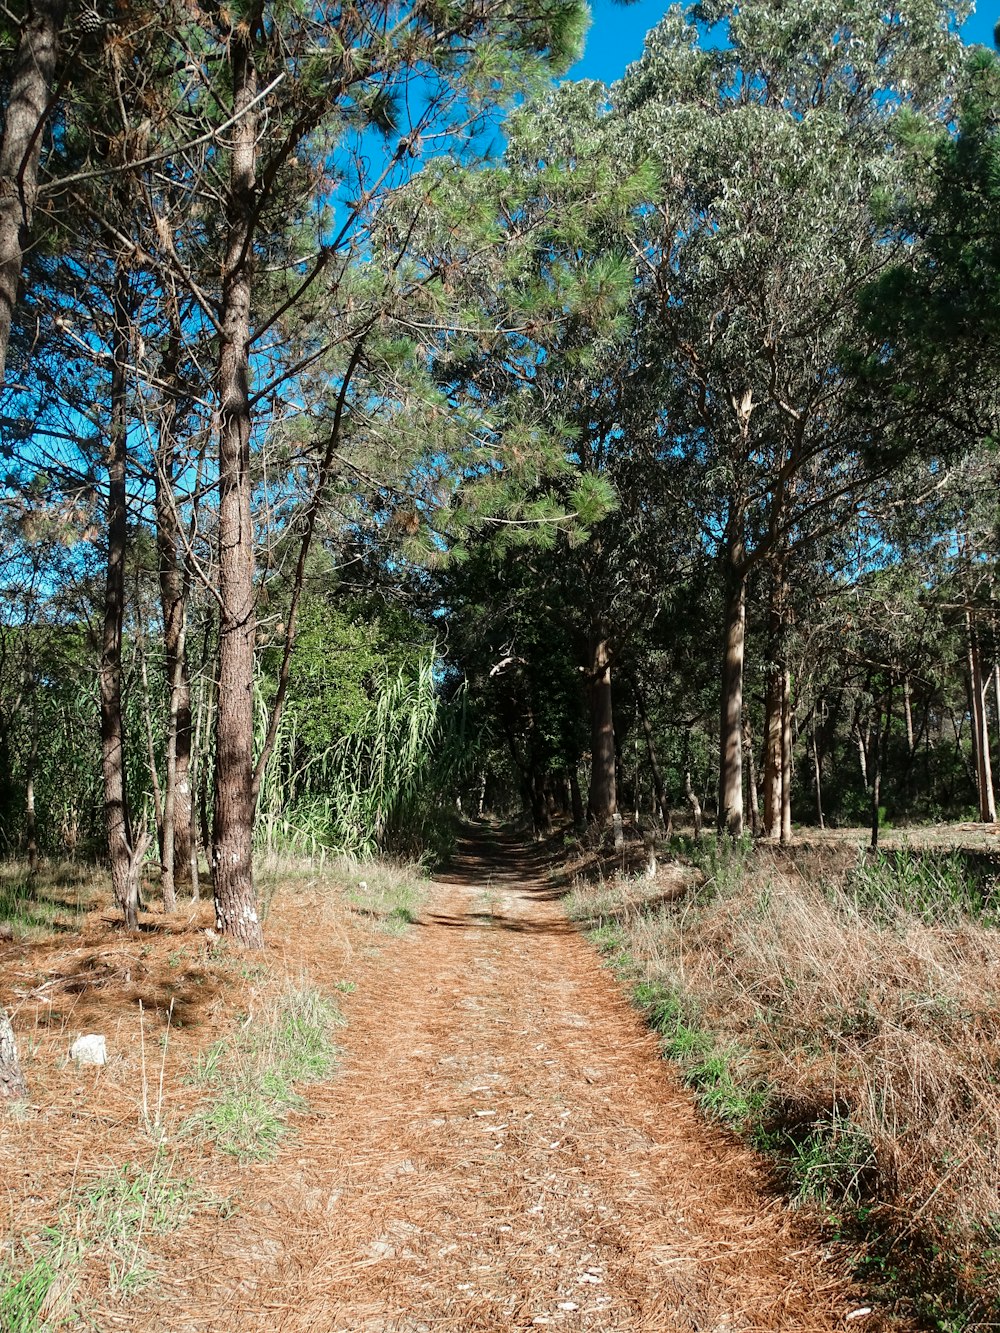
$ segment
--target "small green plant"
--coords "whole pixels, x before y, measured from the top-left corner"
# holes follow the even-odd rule
[[[814,1122],[805,1133],[786,1133],[778,1137],[773,1144],[794,1187],[794,1197],[799,1202],[815,1202],[826,1208],[861,1203],[876,1167],[874,1149],[864,1133],[845,1116],[834,1114],[827,1118]]]
[[[56,1325],[52,1318],[66,1293],[64,1284],[60,1280],[60,1272],[56,1253],[45,1252],[34,1259],[26,1270],[19,1275],[6,1268],[0,1270],[0,1330],[4,1333],[45,1333]],[[60,1299],[53,1300],[54,1292]]]
[[[392,935],[401,934],[418,919],[417,914],[422,891],[405,872],[373,865],[367,869],[367,877],[358,880],[348,892],[347,899],[359,914],[370,919],[378,931]]]
[[[233,1039],[215,1042],[197,1057],[191,1080],[213,1091],[212,1102],[189,1123],[223,1151],[242,1161],[270,1159],[287,1128],[287,1117],[305,1103],[293,1085],[323,1079],[337,1058],[331,1031],[342,1020],[335,1006],[314,989],[289,987],[277,1001],[259,1013],[246,1016]]]
[[[726,836],[710,837],[691,841],[687,853],[688,858],[704,877],[696,892],[697,901],[704,906],[717,897],[728,897],[738,891],[755,856],[754,841],[748,833],[737,839]]]
[[[104,1268],[109,1292],[124,1299],[156,1280],[157,1275],[144,1241],[148,1237],[176,1230],[204,1200],[191,1181],[173,1176],[173,1161],[160,1150],[146,1167],[133,1162],[109,1169],[88,1185],[77,1190],[59,1214],[58,1224],[44,1230],[27,1267],[18,1275],[10,1268],[0,1270],[0,1333],[53,1333],[81,1313],[69,1307],[80,1271],[91,1263]]]

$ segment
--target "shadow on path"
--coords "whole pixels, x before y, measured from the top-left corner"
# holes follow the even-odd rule
[[[479,897],[471,901],[469,912],[464,914],[428,912],[421,924],[459,930],[498,929],[520,934],[567,935],[575,933],[575,927],[560,913],[547,913],[541,918],[517,909],[519,903],[526,907],[532,903],[556,903],[564,897],[566,890],[553,880],[552,872],[557,863],[562,839],[557,837],[540,843],[528,842],[517,831],[488,823],[470,821],[463,824],[456,850],[447,867],[436,877],[439,882],[476,891]]]

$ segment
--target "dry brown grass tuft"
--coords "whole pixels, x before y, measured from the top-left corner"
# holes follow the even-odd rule
[[[665,867],[660,881],[578,884],[569,900],[572,914],[593,926],[596,940],[628,979],[707,1108],[780,1155],[795,1192],[841,1219],[864,1220],[870,1234],[878,1234],[882,1269],[926,1286],[924,1308],[942,1329],[977,1328],[1000,1319],[1000,940],[981,880],[958,856],[930,858],[905,849],[872,865],[836,850],[823,867],[822,853],[812,846],[802,862],[761,851],[701,849],[697,865]],[[675,891],[681,873],[687,892]]]

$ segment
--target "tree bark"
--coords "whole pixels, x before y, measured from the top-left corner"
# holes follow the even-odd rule
[[[764,836],[787,843],[791,835],[791,812],[790,799],[791,777],[791,682],[787,656],[788,590],[783,561],[774,567],[768,625],[768,643],[765,703],[766,713],[764,799]]]
[[[742,566],[742,541],[731,539],[728,546],[725,574],[724,641],[720,719],[720,767],[717,824],[719,831],[738,839],[743,833],[743,791],[742,708],[746,602],[746,579]]]
[[[0,151],[0,384],[4,383],[7,354],[24,253],[37,196],[37,181],[43,134],[59,54],[59,34],[65,10],[63,0],[34,0],[21,32],[13,62],[5,110],[5,121]]]
[[[777,841],[781,833],[782,777],[782,710],[783,676],[780,660],[781,622],[776,600],[773,596],[769,618],[769,641],[765,696],[765,744],[763,836]]]
[[[825,827],[822,797],[822,772],[816,730],[814,726],[811,737],[812,754],[813,758],[816,805],[819,827],[822,831]]]
[[[227,248],[223,278],[221,318],[222,329],[217,384],[219,407],[219,567],[220,627],[216,747],[216,783],[213,846],[214,892],[217,930],[250,949],[263,947],[263,936],[255,902],[253,871],[253,682],[255,623],[253,530],[251,512],[249,363],[253,243],[259,116],[252,107],[257,93],[257,73],[249,36],[238,29],[231,34],[230,47],[234,113],[240,117],[233,130],[227,215]]]
[[[915,749],[915,741],[912,715],[911,696],[912,692],[909,675],[906,675],[903,682],[903,694],[907,741],[908,755],[912,756]]]
[[[568,766],[570,793],[572,814],[574,826],[578,829],[583,828],[587,822],[581,794],[576,760]]]
[[[762,822],[757,787],[757,770],[754,752],[751,726],[749,716],[745,714],[743,725],[743,744],[747,759],[747,780],[752,835],[756,838],[760,836],[762,831]]]
[[[588,819],[603,825],[617,812],[616,753],[612,704],[611,666],[606,627],[598,623],[593,628],[590,639],[590,668],[589,673],[591,716],[591,778],[588,805]]]
[[[121,270],[115,278],[112,344],[111,415],[108,446],[108,497],[107,508],[108,542],[105,601],[99,674],[102,760],[106,830],[113,891],[128,929],[137,928],[138,895],[137,866],[133,874],[132,833],[125,783],[124,735],[121,687],[127,529],[126,487],[127,444],[127,365],[130,315],[127,276]]]
[[[168,696],[168,729],[163,817],[164,839],[161,855],[165,898],[178,885],[190,885],[192,873],[192,802],[190,776],[192,735],[191,687],[185,647],[187,611],[187,587],[178,559],[180,524],[173,492],[176,446],[175,432],[177,411],[176,384],[179,368],[180,346],[179,314],[172,309],[173,324],[162,374],[169,386],[161,406],[158,449],[154,467],[157,558]]]
[[[695,839],[700,838],[702,827],[702,809],[692,784],[690,770],[685,770],[685,796],[691,806]]]
[[[38,870],[38,852],[34,785],[33,764],[27,780],[26,795],[26,848],[29,872],[29,876],[34,877]]]
[[[870,730],[872,754],[867,768],[871,777],[871,850],[877,850],[879,834],[881,809],[880,804],[882,775],[887,754],[892,718],[892,686],[886,692],[884,708],[885,716],[885,728],[880,730],[882,712],[881,707],[877,707],[873,726]]]
[[[970,613],[966,610],[967,650],[970,686],[973,751],[976,773],[980,822],[996,823],[996,810],[993,785],[981,650],[977,631]]]
[[[0,1099],[9,1098],[26,1098],[28,1094],[26,1084],[19,1063],[14,1035],[10,1020],[5,1010],[0,1006]]]
[[[878,845],[880,818],[881,760],[880,712],[876,712],[874,726],[868,731],[871,738],[871,755],[867,768],[870,778],[870,846],[872,851],[877,850]]]

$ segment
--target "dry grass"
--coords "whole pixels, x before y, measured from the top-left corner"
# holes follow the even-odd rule
[[[889,1276],[924,1288],[924,1310],[940,1329],[983,1327],[1000,1319],[1000,1051],[1000,938],[989,901],[990,870],[957,857],[902,851],[871,866],[839,846],[827,856],[815,846],[793,856],[716,848],[712,839],[697,854],[699,865],[665,867],[656,881],[580,882],[571,896],[571,912],[594,928],[596,940],[636,988],[636,994],[708,1110],[780,1155],[795,1192],[821,1207],[835,1225],[862,1222],[879,1240],[869,1259]]]

